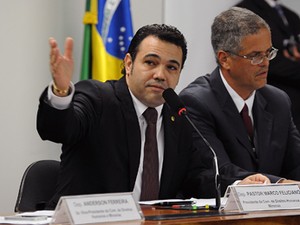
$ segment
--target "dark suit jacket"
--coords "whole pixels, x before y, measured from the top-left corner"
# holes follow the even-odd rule
[[[282,19],[278,14],[276,10],[271,7],[265,0],[244,0],[237,4],[237,6],[249,9],[263,18],[269,25],[271,29],[273,47],[280,49],[275,59],[273,59],[270,63],[268,79],[268,83],[281,89],[285,91],[289,96],[292,102],[292,111],[294,119],[296,125],[300,130],[300,100],[299,102],[300,94],[300,62],[295,62],[288,59],[283,55],[283,41],[293,35],[296,37],[300,34],[300,19],[297,14],[286,7],[282,5],[283,11],[289,23],[289,27],[285,26]]]
[[[219,162],[220,172],[222,176],[223,189],[232,182],[239,177],[243,177],[248,172],[257,172],[265,174],[270,178],[272,182],[276,182],[281,177],[300,180],[300,137],[299,133],[291,119],[290,105],[290,101],[287,95],[282,91],[272,86],[268,85],[256,91],[253,108],[253,112],[255,129],[255,141],[256,153],[253,151],[240,115],[231,97],[227,91],[220,76],[218,67],[212,74],[198,78],[181,92],[180,96],[186,106],[190,116],[198,128],[208,140],[217,154]],[[202,145],[197,135],[195,135],[195,140],[198,145]]]
[[[119,192],[128,192],[133,190],[140,160],[141,138],[138,120],[134,106],[124,78],[119,81],[111,81],[104,83],[91,80],[83,81],[76,83],[76,90],[70,107],[64,110],[57,110],[47,103],[47,90],[41,95],[37,118],[37,129],[42,139],[62,143],[61,168],[59,180],[56,193],[49,205],[50,209],[55,206],[60,196],[67,195]],[[200,156],[193,147],[191,134],[189,125],[183,120],[170,112],[168,107],[164,106],[162,111],[164,128],[164,160],[161,178],[159,198],[192,197],[195,193],[191,192],[188,176],[189,171],[196,171],[201,167]],[[175,121],[171,121],[171,116],[175,116]]]

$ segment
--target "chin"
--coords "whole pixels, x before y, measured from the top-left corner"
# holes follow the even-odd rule
[[[157,107],[165,103],[163,102],[165,101],[150,101],[148,104],[148,106],[153,107]]]
[[[266,85],[266,82],[265,82],[263,83],[262,83],[256,86],[256,90],[262,88]]]

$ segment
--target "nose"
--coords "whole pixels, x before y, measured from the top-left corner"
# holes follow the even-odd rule
[[[268,64],[269,66],[270,60],[267,55],[263,58],[263,64],[264,62],[267,66]]]
[[[154,79],[162,81],[165,81],[166,79],[166,71],[164,67],[162,66],[160,67],[158,67],[154,74]]]
[[[258,65],[263,66],[269,66],[270,61],[268,57],[267,56],[266,54],[262,59],[262,62]]]

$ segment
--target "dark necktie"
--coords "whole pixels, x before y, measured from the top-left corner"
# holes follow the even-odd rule
[[[245,126],[249,137],[251,141],[252,144],[253,138],[253,127],[251,119],[249,115],[248,110],[247,104],[245,104],[241,112],[241,115]]]
[[[159,187],[159,170],[158,153],[156,133],[156,125],[158,113],[157,113],[156,109],[149,107],[143,114],[147,122],[147,126],[145,136],[144,155],[143,168],[142,179],[141,194],[140,201],[153,200],[158,199]]]

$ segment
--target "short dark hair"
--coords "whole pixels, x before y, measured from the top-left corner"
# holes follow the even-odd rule
[[[157,37],[158,39],[174,44],[182,49],[182,65],[181,69],[182,69],[186,60],[187,56],[187,43],[185,38],[183,34],[175,27],[170,25],[162,24],[153,24],[149,25],[146,25],[140,28],[136,33],[130,43],[127,53],[129,53],[134,63],[140,44],[146,37],[151,36]],[[123,68],[122,72],[124,76],[126,72],[124,68]]]

